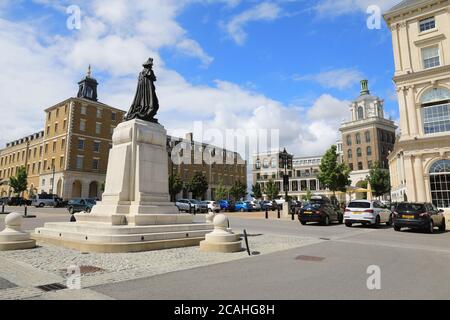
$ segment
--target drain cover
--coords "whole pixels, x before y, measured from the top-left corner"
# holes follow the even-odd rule
[[[295,260],[307,261],[320,262],[326,259],[324,257],[310,256],[300,255],[295,258]]]
[[[53,283],[55,284],[51,284],[39,286],[35,287],[41,290],[46,292],[62,290],[67,288],[66,286],[59,283]]]
[[[80,271],[80,274],[86,274],[98,272],[102,271],[106,271],[103,269],[98,267],[86,265],[79,267]],[[67,271],[67,269],[61,269],[61,272],[66,273]]]

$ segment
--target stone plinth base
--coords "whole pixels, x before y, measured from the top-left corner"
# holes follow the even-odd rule
[[[205,235],[205,240],[200,243],[200,251],[227,253],[238,252],[242,250],[240,235],[234,234],[231,229],[228,228],[229,222],[228,218],[223,214],[219,214],[214,217],[214,231]]]
[[[18,250],[25,249],[30,249],[36,247],[36,241],[32,240],[29,233],[21,230],[21,226],[22,216],[20,213],[10,213],[5,219],[5,223],[6,227],[0,234],[0,251]]]
[[[135,225],[112,225],[107,223],[95,222],[57,223],[46,223],[44,227],[36,229],[32,237],[38,241],[49,243],[85,252],[101,252],[105,253],[124,252],[134,252],[172,248],[198,245],[213,228],[212,224],[199,223],[181,224],[163,224],[167,219],[163,219],[158,225],[155,220],[153,225],[147,225],[143,226]],[[175,222],[177,218],[183,219],[182,214],[180,217],[167,215],[158,215],[158,217],[163,216]]]
[[[236,242],[221,242],[215,243],[211,242],[203,241],[200,242],[200,247],[201,251],[208,252],[230,253],[237,252],[241,251],[242,249],[241,241],[240,240]]]
[[[0,242],[0,251],[4,251],[17,250],[31,249],[36,247],[36,241],[34,240],[24,240],[24,241],[4,242]]]

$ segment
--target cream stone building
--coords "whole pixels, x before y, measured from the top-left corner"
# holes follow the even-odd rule
[[[394,7],[383,16],[392,33],[395,68],[394,81],[397,89],[400,117],[400,126],[401,132],[396,142],[395,148],[389,156],[393,201],[409,201],[432,202],[440,208],[450,208],[450,0],[406,0]]]
[[[308,191],[314,194],[318,194],[330,196],[330,192],[320,184],[318,177],[322,156],[312,156],[308,157],[294,157],[292,167],[287,170],[290,179],[289,186],[288,195],[296,200],[300,200],[307,195]],[[281,163],[280,156],[280,152],[275,151],[273,152],[260,153],[253,156],[253,181],[261,186],[263,191],[270,179],[276,183],[280,192],[279,196],[284,198],[283,183],[284,169]]]

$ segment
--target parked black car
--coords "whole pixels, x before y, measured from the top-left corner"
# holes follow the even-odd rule
[[[337,210],[335,206],[331,203],[330,199],[324,196],[313,196],[310,201],[303,206],[299,211],[298,218],[301,224],[305,225],[309,222],[318,222],[324,225],[328,225],[332,222],[337,222],[341,224],[343,223],[343,216],[341,212]]]
[[[268,210],[274,211],[277,210],[278,206],[276,202],[274,201],[273,201],[264,200],[260,202],[261,210],[264,211],[267,209]]]
[[[446,231],[446,223],[444,214],[444,211],[437,209],[432,203],[401,203],[398,204],[394,213],[394,227],[395,231],[399,231],[403,228],[421,229],[433,234],[435,227],[439,227],[440,231]]]
[[[67,208],[70,214],[73,214],[79,212],[83,212],[90,213],[92,209],[96,204],[96,200],[94,199],[80,198],[75,198],[77,199],[73,199],[68,202]]]
[[[0,205],[7,205],[8,199],[7,197],[2,197],[4,198],[0,198]]]
[[[28,200],[22,197],[12,197],[8,199],[6,204],[9,206],[21,206],[25,205],[30,206],[32,202],[30,201],[32,200]]]

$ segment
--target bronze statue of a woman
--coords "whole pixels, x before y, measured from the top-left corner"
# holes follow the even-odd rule
[[[136,119],[139,119],[155,123],[158,123],[158,120],[154,118],[157,113],[159,109],[159,102],[156,93],[154,82],[157,80],[152,68],[153,68],[153,60],[151,57],[147,62],[143,64],[144,70],[140,73],[139,78],[136,94],[133,102],[131,107],[129,111],[125,117],[125,121]]]

